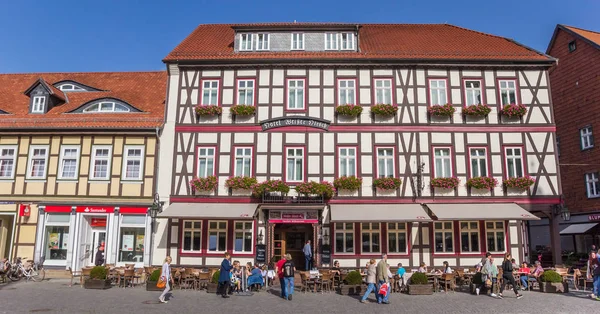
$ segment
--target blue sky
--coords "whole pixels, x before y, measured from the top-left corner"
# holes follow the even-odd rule
[[[244,1],[222,0],[167,1],[145,0],[103,0],[99,1],[77,0],[34,1],[28,0],[0,0],[0,73],[42,72],[136,71],[165,69],[161,60],[199,24],[210,23],[281,22],[324,22],[391,23],[448,23],[514,39],[541,51],[545,50],[557,23],[600,31],[600,0],[594,0],[501,0],[367,0],[311,0],[297,1],[275,0],[248,0]]]

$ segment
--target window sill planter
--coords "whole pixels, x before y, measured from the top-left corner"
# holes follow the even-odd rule
[[[451,104],[447,104],[443,105],[433,105],[429,107],[428,108],[428,114],[432,117],[438,117],[442,118],[451,117],[453,116],[456,110]]]
[[[427,285],[419,284],[409,284],[408,287],[408,294],[411,295],[432,295],[433,293],[433,288],[431,284],[425,284]]]
[[[250,116],[254,115],[256,111],[256,107],[252,105],[235,105],[230,108],[230,112],[232,115],[239,116]]]
[[[535,183],[534,179],[528,176],[525,177],[514,178],[510,178],[503,181],[503,184],[506,189],[510,188],[523,191],[527,190],[531,186]]]
[[[247,196],[251,194],[253,186],[257,184],[256,178],[252,177],[246,177],[238,176],[236,177],[231,177],[227,179],[225,183],[226,187],[230,189],[230,194],[243,195]]]
[[[321,183],[313,181],[304,183],[300,183],[296,185],[295,189],[297,193],[307,196],[318,196],[322,195],[326,199],[331,199],[336,192],[336,189],[332,183],[327,181],[322,181]]]
[[[107,289],[111,288],[111,280],[109,279],[86,279],[84,282],[84,288],[87,289]]]
[[[363,109],[361,106],[352,104],[345,104],[343,105],[338,105],[335,110],[336,114],[338,115],[350,117],[357,117],[362,113]]]
[[[461,181],[456,177],[450,177],[448,178],[435,178],[431,179],[430,183],[431,187],[435,188],[456,189]]]
[[[525,115],[528,111],[526,106],[522,104],[508,104],[510,105],[505,105],[501,111],[502,115],[509,118],[519,118]]]
[[[468,188],[479,190],[491,190],[495,188],[497,186],[498,182],[495,178],[489,177],[475,177],[467,180],[466,184]]]
[[[165,289],[163,288],[159,288],[155,285],[157,285],[157,281],[147,281],[146,284],[146,291],[162,291]]]
[[[376,115],[387,117],[395,116],[397,114],[398,110],[398,105],[386,104],[377,104],[373,106],[372,106],[370,110],[371,114]]]
[[[222,113],[222,107],[221,107],[217,105],[197,105],[195,108],[195,112],[197,116],[202,116],[204,117],[221,115]]]
[[[390,177],[386,178],[377,178],[373,180],[373,186],[377,188],[378,190],[387,191],[397,190],[401,185],[402,181],[398,178],[393,178]]]
[[[478,105],[463,106],[462,113],[462,114],[466,116],[477,117],[484,117],[488,116],[491,111],[491,109],[488,105],[484,104],[476,104]]]
[[[209,176],[205,178],[194,177],[190,182],[190,185],[192,189],[196,192],[206,193],[212,191],[213,191],[217,188],[218,182],[217,178],[214,176]]]
[[[266,194],[272,196],[284,196],[288,194],[290,188],[287,184],[280,180],[268,180],[260,183],[254,184],[252,188],[252,192],[253,196],[259,198]]]
[[[355,191],[360,189],[362,185],[362,178],[359,178],[355,176],[341,176],[343,177],[336,178],[333,183],[334,187],[339,190],[341,189],[346,190]]]

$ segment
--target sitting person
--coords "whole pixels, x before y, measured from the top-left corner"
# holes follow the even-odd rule
[[[261,271],[258,264],[256,264],[253,268],[251,263],[247,263],[247,284],[249,288],[255,287],[257,292],[263,285],[262,273]]]
[[[444,261],[443,264],[443,271],[441,271],[445,274],[452,274],[453,272],[453,271],[450,267],[448,262],[446,261]]]
[[[340,282],[341,280],[341,270],[339,261],[335,260],[331,269],[331,272],[333,276],[334,282]]]
[[[529,275],[525,281],[526,283],[527,281],[527,280],[535,282],[539,282],[539,277],[542,275],[544,271],[539,260],[536,260],[533,269],[531,269]],[[523,278],[521,278],[521,282],[523,283]],[[525,284],[525,287],[527,287],[527,284]]]
[[[513,271],[516,272],[518,269],[519,268],[517,264],[516,265],[516,261],[513,257],[513,259],[511,259],[512,267],[513,267]]]
[[[427,267],[425,263],[421,261],[420,266],[417,272],[422,273],[427,273]]]
[[[518,273],[520,273],[521,288],[522,290],[526,290],[528,286],[527,279],[528,279],[528,275],[530,272],[531,271],[527,263],[525,262],[523,262],[521,266],[518,270]]]

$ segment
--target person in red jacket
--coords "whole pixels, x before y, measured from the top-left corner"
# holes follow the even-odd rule
[[[283,267],[286,261],[285,257],[282,256],[281,260],[279,260],[276,264],[276,272],[278,276],[280,284],[281,290],[281,297],[284,298],[286,297],[285,284],[284,280]]]

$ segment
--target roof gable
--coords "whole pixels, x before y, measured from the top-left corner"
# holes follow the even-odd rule
[[[64,102],[66,99],[65,94],[61,91],[52,85],[47,83],[44,79],[40,77],[38,80],[37,80],[26,90],[24,92],[25,95],[30,96],[31,92],[38,86],[42,86],[50,95],[55,97],[59,99]]]
[[[555,28],[553,35],[551,39],[547,48],[546,53],[549,54],[553,46],[559,31],[564,31],[574,37],[584,41],[594,47],[600,50],[600,33],[592,31],[582,29],[570,26],[559,24]]]

